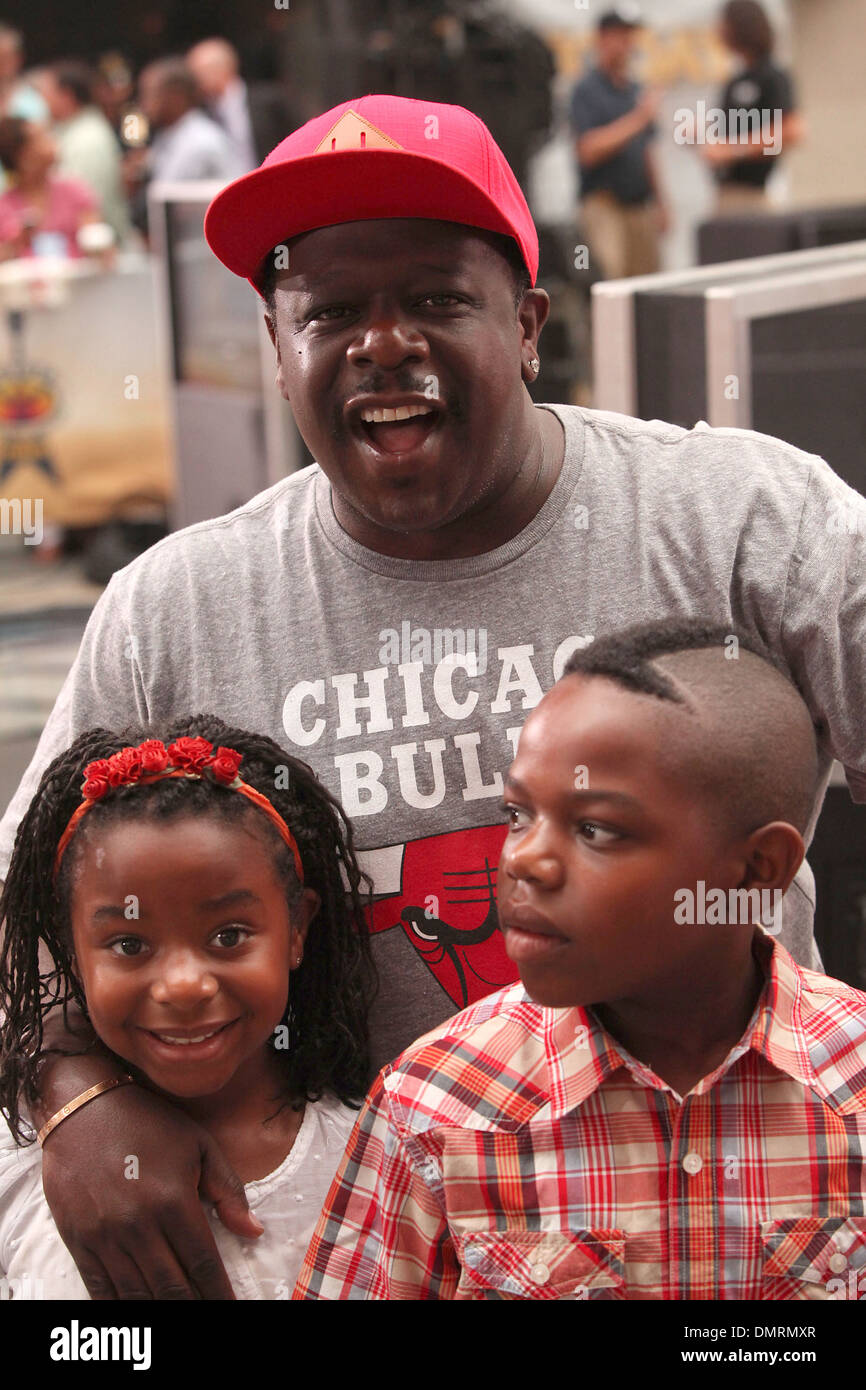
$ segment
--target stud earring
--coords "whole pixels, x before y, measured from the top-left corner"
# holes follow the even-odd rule
[[[540,363],[538,359],[533,357],[528,364],[530,370],[535,374],[537,374],[540,368]]]

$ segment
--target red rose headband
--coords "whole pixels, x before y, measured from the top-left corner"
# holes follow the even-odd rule
[[[121,786],[145,785],[170,777],[183,777],[200,780],[205,777],[245,796],[266,814],[292,852],[296,872],[300,883],[304,883],[302,862],[296,841],[287,824],[267,797],[240,779],[238,771],[243,755],[235,750],[219,746],[215,752],[212,743],[202,737],[181,737],[166,748],[162,741],[154,739],[145,740],[137,747],[125,747],[108,758],[91,761],[84,769],[85,780],[81,788],[84,800],[71,817],[58,843],[54,865],[55,881],[66,848],[82,816],[111,789]]]

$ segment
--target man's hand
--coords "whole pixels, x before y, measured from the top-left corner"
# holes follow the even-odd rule
[[[642,128],[656,120],[658,116],[661,102],[661,94],[657,89],[647,88],[642,93],[635,107],[635,112]]]
[[[43,1188],[57,1228],[74,1259],[92,1300],[232,1300],[234,1295],[199,1198],[212,1202],[225,1226],[244,1238],[256,1238],[263,1229],[249,1211],[241,1182],[208,1132],[167,1102],[138,1085],[126,1085],[99,1096],[59,1124],[46,1139],[43,1151]]]

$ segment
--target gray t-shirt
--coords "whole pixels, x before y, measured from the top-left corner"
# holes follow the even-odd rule
[[[820,460],[763,435],[699,425],[693,430],[568,406],[551,406],[567,435],[563,469],[547,501],[526,529],[492,552],[444,562],[387,558],[352,541],[335,520],[328,482],[316,464],[288,477],[235,511],[169,536],[114,576],[91,616],[79,653],[0,830],[0,875],[6,870],[16,827],[48,762],[87,727],[207,712],[270,737],[308,763],[345,805],[378,892],[372,922],[382,984],[372,1023],[377,1065],[471,1001],[516,977],[496,929],[494,876],[503,835],[502,780],[523,723],[577,644],[630,623],[679,616],[737,625],[765,640],[788,665],[823,725],[821,801],[834,754],[844,765],[854,799],[866,802],[866,588],[863,563],[866,503]],[[818,965],[812,933],[814,879],[804,866],[785,898],[781,938],[801,964]]]

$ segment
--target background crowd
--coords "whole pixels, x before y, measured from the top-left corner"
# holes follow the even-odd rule
[[[138,64],[117,51],[86,61],[76,54],[28,68],[23,34],[7,25],[0,27],[0,259],[46,254],[105,255],[108,248],[139,244],[147,235],[147,185],[152,181],[229,180],[257,166],[279,140],[310,115],[308,95],[275,70],[262,78],[262,64],[245,61],[225,37],[201,38],[182,53],[165,53]],[[662,240],[677,215],[657,159],[661,92],[635,79],[635,51],[648,27],[639,10],[627,3],[598,13],[591,55],[563,99],[553,55],[539,34],[490,16],[461,21],[453,14],[438,14],[417,46],[419,54],[434,52],[408,73],[394,56],[411,35],[381,26],[367,35],[363,87],[470,103],[499,139],[522,183],[528,184],[530,159],[557,129],[570,131],[578,197],[578,228],[594,255],[596,278],[650,272],[662,264]],[[782,153],[803,138],[792,80],[776,60],[774,31],[764,7],[752,0],[729,0],[719,11],[715,38],[730,57],[730,79],[718,94],[721,110],[745,106],[783,113],[783,131],[769,129],[764,140],[718,139],[695,151],[711,169],[719,210],[759,208]],[[502,77],[519,74],[521,102],[511,109],[495,96],[494,65]],[[94,222],[109,227],[111,236],[82,232]]]

